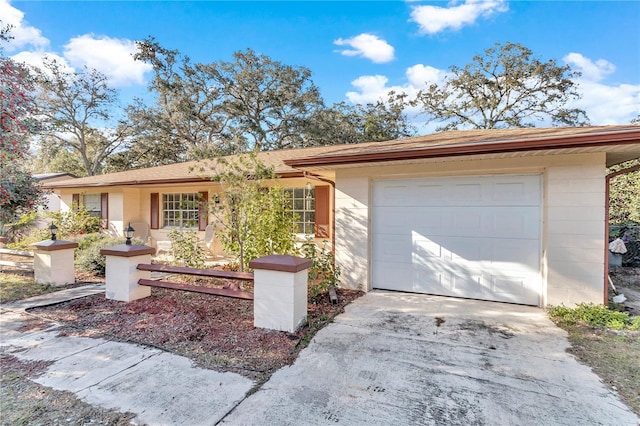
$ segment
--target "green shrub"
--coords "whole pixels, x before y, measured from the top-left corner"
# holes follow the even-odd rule
[[[52,212],[47,215],[58,228],[58,238],[73,238],[82,235],[100,232],[100,219],[91,215],[84,206],[74,206],[74,209],[67,211]]]
[[[81,238],[85,235],[96,234],[100,232],[100,219],[92,216],[84,207],[81,206],[75,210],[54,212],[45,213],[44,217],[49,219],[58,228],[57,237],[60,240],[68,240],[75,241]],[[16,240],[7,246],[11,248],[19,250],[30,250],[30,244],[50,239],[51,235],[48,227],[38,229],[33,226],[38,217],[35,212],[24,215],[19,221],[11,225],[16,227]]]
[[[83,234],[79,235],[74,239],[78,244],[78,248],[76,248],[76,255],[81,251],[82,251],[99,241],[103,240],[108,237],[108,236],[99,232],[93,232],[95,233]]]
[[[549,315],[553,320],[566,325],[574,325],[581,324],[596,327],[603,327],[615,330],[623,330],[628,329],[635,330],[640,329],[640,320],[638,317],[630,318],[628,313],[612,310],[603,305],[586,304],[582,303],[573,308],[569,308],[562,306],[551,307],[549,310]]]
[[[12,223],[5,224],[0,231],[0,235],[7,237],[10,243],[18,242],[26,237],[36,229],[36,223],[40,217],[37,211],[31,211],[20,216],[18,220]]]
[[[319,248],[312,239],[308,239],[302,246],[301,251],[302,256],[314,262],[309,270],[309,284],[308,289],[309,295],[312,299],[326,293],[331,289],[337,288],[340,282],[341,269],[335,265],[334,258],[332,251],[325,249],[326,241],[323,242],[323,247]]]
[[[291,210],[291,204],[288,196],[282,188],[275,186],[270,188],[262,189],[255,194],[255,209],[252,213],[244,246],[244,258],[247,264],[251,260],[272,254],[291,255],[296,253],[296,247],[295,223],[296,217]]]
[[[29,234],[17,239],[13,242],[7,244],[7,247],[11,249],[18,250],[31,251],[32,249],[31,244],[50,239],[51,235],[49,229],[44,228],[42,229],[36,229],[32,228]]]
[[[96,233],[90,234],[80,239],[79,244],[82,244],[82,250],[80,246],[76,249],[75,266],[80,270],[102,276],[105,276],[106,263],[106,259],[104,255],[100,254],[100,250],[104,248],[125,243],[125,237],[114,237],[103,234]],[[142,244],[142,242],[134,240],[133,244]]]
[[[168,234],[172,244],[173,254],[176,264],[188,267],[201,268],[205,266],[204,260],[205,256],[204,251],[199,242],[196,231],[192,230],[174,229]]]

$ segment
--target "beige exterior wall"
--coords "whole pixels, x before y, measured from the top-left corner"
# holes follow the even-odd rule
[[[111,235],[119,237],[125,236],[123,230],[127,226],[124,222],[124,198],[122,192],[112,192],[108,194],[108,228],[107,232]]]
[[[547,280],[546,305],[571,305],[577,302],[589,302],[600,304],[604,302],[604,263],[606,239],[605,232],[606,174],[604,153],[576,156],[571,163],[549,167],[546,174],[545,190],[546,230],[546,275]]]
[[[354,289],[370,290],[369,270],[370,246],[369,232],[370,224],[370,180],[368,176],[359,176],[357,171],[353,177],[348,172],[336,174],[335,207],[335,253],[336,263],[340,266],[342,274],[341,278],[343,287]]]
[[[436,160],[404,165],[360,167],[336,170],[336,261],[341,268],[343,287],[371,290],[370,264],[371,186],[374,179],[496,174],[542,173],[544,182],[542,249],[542,305],[563,303],[569,305],[578,302],[602,303],[604,295],[605,199],[605,153],[553,156],[536,156],[507,159],[472,160],[463,158],[450,160]]]
[[[220,191],[219,184],[212,182],[202,182],[204,183],[157,186],[122,186],[103,188],[73,188],[60,190],[61,210],[70,210],[72,203],[72,194],[76,193],[85,194],[96,194],[108,192],[109,196],[109,234],[123,236],[123,230],[129,223],[142,222],[150,224],[151,218],[150,193],[164,194],[171,193],[189,193],[207,191],[210,199],[216,193]],[[277,184],[284,188],[304,187],[308,181],[314,186],[329,185],[329,183],[311,178],[283,178],[276,181],[266,182],[267,185]],[[158,241],[169,241],[170,229],[162,229],[162,215],[160,221],[160,229],[149,229],[150,236],[149,243],[156,248]],[[215,254],[222,254],[222,248],[218,243],[215,247]],[[208,223],[215,223],[215,217],[210,213]],[[322,174],[326,179],[333,180],[333,174]],[[333,203],[330,207],[330,222],[333,215]],[[204,231],[198,231],[199,237],[204,240]],[[319,246],[323,245],[323,239],[315,240]],[[325,247],[331,249],[330,241]],[[329,196],[332,204],[334,196]]]
[[[72,191],[62,190],[60,191],[56,191],[60,200],[60,211],[63,212],[67,212],[71,210],[72,200]]]

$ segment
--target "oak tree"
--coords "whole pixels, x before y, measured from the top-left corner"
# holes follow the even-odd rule
[[[40,119],[42,134],[54,139],[62,146],[74,151],[81,159],[87,175],[92,176],[99,173],[105,161],[110,155],[126,145],[131,127],[124,121],[118,121],[114,116],[117,112],[117,92],[108,85],[107,77],[98,71],[85,68],[79,72],[66,70],[63,65],[52,59],[45,59],[43,68],[35,68],[36,83],[38,89],[36,114]]]
[[[579,98],[574,78],[580,74],[572,71],[568,65],[559,66],[554,59],[543,62],[535,57],[531,50],[519,44],[509,43],[502,45],[498,43],[493,47],[485,50],[484,54],[473,56],[473,62],[461,68],[454,66],[450,68],[450,73],[441,84],[432,83],[425,89],[420,91],[412,103],[421,108],[430,121],[436,120],[445,124],[439,130],[466,129],[485,129],[511,127],[532,127],[539,123],[555,125],[580,126],[589,124],[584,110],[569,107],[568,102]]]
[[[304,129],[306,146],[316,146],[339,144],[351,144],[367,142],[374,142],[398,139],[415,135],[416,129],[410,122],[404,111],[406,106],[406,95],[391,92],[386,102],[380,99],[376,103],[358,104],[348,104],[344,102],[336,103],[331,107],[318,110],[307,122]]]

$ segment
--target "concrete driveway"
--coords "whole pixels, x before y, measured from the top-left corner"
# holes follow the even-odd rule
[[[542,309],[505,304],[420,295],[375,291],[354,302],[332,325],[320,331],[292,366],[280,370],[255,393],[240,403],[221,423],[232,425],[552,425],[639,425],[639,420],[616,396],[604,387],[597,376],[565,352],[568,345],[566,333],[552,324]]]
[[[565,352],[568,343],[564,331],[554,326],[538,308],[451,298],[376,291],[357,300],[333,323],[321,330],[292,366],[279,370],[253,394],[246,396],[256,384],[243,376],[198,368],[185,358],[142,346],[83,337],[58,337],[58,324],[42,331],[20,331],[28,316],[23,309],[104,291],[103,286],[67,290],[38,297],[9,306],[0,307],[0,351],[25,360],[52,360],[46,372],[34,380],[43,385],[72,392],[88,403],[123,412],[135,412],[137,424],[160,425],[330,425],[595,425],[638,426],[640,420],[601,384],[597,376]]]

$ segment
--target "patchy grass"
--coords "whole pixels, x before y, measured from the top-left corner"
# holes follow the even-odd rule
[[[36,362],[26,362],[9,355],[0,355],[0,414],[0,425],[104,425],[117,426],[130,425],[134,415],[130,413],[120,413],[92,406],[79,400],[73,393],[55,390],[38,384],[31,380],[46,370],[48,363],[40,361]]]
[[[45,284],[36,284],[32,272],[15,272],[0,272],[0,303],[10,302],[20,300],[39,295],[48,293],[59,290],[60,288]]]
[[[54,286],[47,284],[38,284],[35,282],[33,272],[8,268],[4,266],[5,270],[0,273],[0,303],[6,303],[24,299],[70,288],[97,282],[103,282],[104,278],[89,274],[76,271],[76,282],[63,286]]]
[[[640,323],[640,317],[630,317],[625,313],[610,310],[603,306],[593,305],[581,305],[573,309],[558,307],[551,308],[549,312],[550,318],[559,326],[568,332],[571,346],[567,351],[574,355],[582,363],[590,367],[602,380],[609,388],[618,393],[621,398],[636,414],[640,415],[640,331],[637,331]]]

